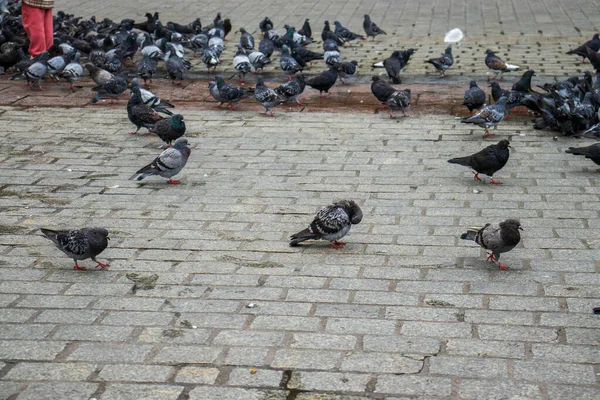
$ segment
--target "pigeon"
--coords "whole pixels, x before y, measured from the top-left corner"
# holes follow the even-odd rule
[[[161,99],[157,96],[151,92],[143,88],[139,88],[140,92],[143,102],[153,108],[156,112],[163,113],[169,115],[174,115],[168,108],[174,108],[175,106],[168,102]],[[133,79],[137,81],[137,77]]]
[[[588,47],[594,51],[594,52],[598,52],[600,49],[600,36],[597,32],[593,37],[593,38],[577,48],[569,51],[565,54],[570,55],[576,55],[582,57],[583,62],[587,56],[588,58],[588,53],[585,47]]]
[[[143,41],[141,45],[141,51],[142,57],[150,58],[154,60],[158,60],[164,57],[164,53],[152,40],[149,34],[145,33],[143,36]]]
[[[245,75],[251,71],[252,66],[249,58],[246,53],[246,50],[242,46],[238,46],[238,50],[235,55],[233,61],[234,67],[237,72],[238,70],[238,75],[242,84],[245,83]]]
[[[131,94],[127,106],[128,119],[135,125],[137,129],[129,134],[135,135],[141,127],[147,128],[162,119],[152,107],[144,103],[140,90],[137,78],[134,78],[131,85]]]
[[[298,72],[293,79],[275,88],[275,92],[285,99],[285,102],[292,101],[296,101],[298,105],[303,106],[305,105],[299,101],[299,95],[303,93],[306,84],[304,75],[302,72]]]
[[[346,85],[348,83],[343,79],[347,79],[354,75],[357,72],[358,62],[353,60],[348,62],[333,63],[333,66],[336,70],[341,80],[342,84]]]
[[[296,246],[301,242],[308,240],[326,240],[330,242],[330,247],[338,249],[344,247],[345,243],[338,241],[348,233],[352,225],[360,223],[363,216],[361,209],[353,200],[342,200],[324,207],[319,210],[311,224],[305,229],[291,236],[289,246]]]
[[[151,84],[154,73],[156,73],[157,65],[157,60],[148,56],[144,56],[138,63],[137,68],[137,74],[144,80],[144,84],[147,85],[148,80]]]
[[[454,59],[452,53],[452,47],[448,46],[445,50],[441,57],[436,58],[432,58],[424,62],[434,65],[433,66],[440,72],[440,76],[445,77],[445,71],[451,67],[454,63]]]
[[[55,230],[40,228],[45,237],[53,242],[58,249],[74,260],[76,270],[86,270],[86,268],[78,266],[78,261],[90,258],[97,263],[97,267],[106,268],[110,265],[99,261],[95,258],[108,247],[109,233],[105,228],[87,228],[68,230]]]
[[[266,56],[266,55],[259,51],[254,51],[249,54],[248,55],[248,59],[254,69],[255,69],[254,74],[255,72],[256,74],[259,69],[262,71],[265,65],[269,64],[273,61],[272,60]]]
[[[600,143],[596,143],[586,147],[581,147],[577,148],[573,147],[569,147],[565,152],[571,154],[578,155],[582,155],[591,160],[596,164],[600,166]],[[600,173],[600,168],[596,170]]]
[[[371,91],[373,94],[380,102],[385,103],[388,99],[396,90],[396,89],[387,82],[383,80],[378,76],[373,76],[372,78]]]
[[[98,86],[102,86],[114,76],[113,74],[103,69],[92,64],[89,63],[84,66],[88,71],[92,79]]]
[[[324,21],[324,27],[321,36],[323,42],[325,42],[329,40],[334,41],[337,45],[342,46],[345,42],[345,40],[332,31],[330,27],[329,21],[325,20],[327,21]]]
[[[338,77],[338,73],[334,67],[330,67],[329,70],[324,71],[317,75],[307,80],[306,83],[307,85],[312,87],[312,88],[320,91],[320,97],[322,97],[324,92],[332,94],[329,90],[333,87]]]
[[[506,164],[509,158],[509,148],[511,148],[509,140],[502,140],[497,144],[488,146],[480,151],[469,156],[454,158],[447,161],[450,163],[470,167],[476,172],[473,172],[475,181],[482,181],[478,174],[482,173],[490,177],[490,184],[500,184],[502,183],[493,179],[493,174],[503,168]]]
[[[184,121],[184,117],[180,114],[174,114],[168,118],[160,119],[153,124],[148,126],[149,133],[155,133],[162,140],[170,147],[172,142],[184,135],[186,128]]]
[[[384,60],[383,65],[387,72],[388,76],[392,81],[393,84],[400,84],[401,82],[400,72],[403,66],[400,56],[400,51],[394,51],[391,56]]]
[[[181,83],[184,79],[183,76],[185,72],[191,68],[191,64],[186,60],[176,54],[176,52],[170,43],[167,45],[167,49],[172,49],[168,58],[165,63],[165,66],[168,74],[171,79],[172,85],[177,80]]]
[[[186,164],[191,152],[186,138],[179,138],[174,142],[173,146],[166,149],[149,164],[136,172],[139,176],[135,180],[140,181],[145,178],[152,175],[158,175],[162,177],[169,178],[167,184],[179,184],[180,181],[171,179],[172,177],[178,174]]]
[[[111,97],[111,102],[122,94],[127,89],[128,85],[127,75],[128,75],[127,71],[124,71],[110,79],[105,83],[101,86],[97,86],[91,89],[97,92],[96,96],[91,100],[91,104],[96,104],[99,100],[107,97]]]
[[[527,70],[518,81],[513,84],[512,89],[514,91],[516,91],[520,92],[527,93],[533,92],[532,88],[531,87],[531,80],[534,75],[535,77],[535,71],[533,70]]]
[[[297,32],[300,34],[312,40],[312,30],[309,22],[309,18],[306,18],[303,24],[301,29]]]
[[[15,79],[21,75],[25,77],[27,81],[27,85],[33,87],[33,84],[37,84],[37,85],[40,90],[44,90],[41,85],[41,81],[48,71],[48,67],[47,62],[49,58],[48,52],[41,53],[36,62],[33,63],[21,74],[14,75],[11,79]]]
[[[336,42],[332,40],[328,40],[323,43],[324,54],[323,55],[326,65],[331,66],[337,63],[341,63],[341,57]]]
[[[283,71],[288,77],[288,78],[303,69],[301,65],[290,55],[289,48],[286,44],[282,48],[282,54],[280,58],[280,66]]]
[[[77,51],[72,61],[64,67],[63,71],[60,73],[60,77],[67,79],[69,81],[71,90],[74,90],[75,86],[74,87],[74,82],[78,80],[83,74],[83,68],[79,62],[80,57],[80,53]]]
[[[314,52],[298,44],[294,44],[293,48],[291,50],[294,57],[300,64],[305,63],[303,64],[310,63],[312,67],[312,61],[324,59],[324,54],[320,53]],[[302,62],[298,61],[299,58]]]
[[[217,76],[216,80],[217,84],[216,86],[218,90],[218,101],[222,103],[228,103],[228,107],[230,110],[234,110],[233,104],[236,103],[245,98],[253,97],[253,90],[243,88],[239,88],[234,85],[224,82],[223,77]]]
[[[588,53],[588,58],[590,61],[590,63],[595,70],[596,72],[600,72],[600,54],[589,47],[585,47]]]
[[[275,47],[275,45],[273,41],[267,38],[264,38],[259,42],[258,51],[262,53],[265,57],[270,58],[270,57],[274,51]]]
[[[515,219],[508,219],[498,223],[488,223],[482,229],[474,228],[467,229],[467,232],[462,234],[460,238],[464,240],[473,240],[483,248],[490,251],[488,254],[488,261],[494,262],[498,262],[498,265],[501,270],[508,270],[510,269],[499,261],[500,255],[513,249],[520,241],[520,234],[519,230],[523,230],[519,221]]]
[[[346,42],[350,42],[357,39],[365,40],[365,37],[361,35],[357,34],[342,26],[340,22],[338,21],[334,21],[335,30],[334,31],[335,34],[340,37]]]
[[[219,54],[215,47],[212,47],[207,44],[203,46],[202,55],[202,60],[206,67],[209,74],[211,71],[211,67],[214,73],[218,64],[220,63]]]
[[[489,131],[489,127],[493,127],[496,128],[497,124],[503,120],[506,114],[506,109],[507,97],[503,96],[494,104],[485,106],[474,115],[461,120],[461,123],[470,123],[475,124],[485,129],[485,136],[494,136]]]
[[[11,42],[6,42],[8,43],[3,43],[0,47],[1,54],[0,55],[0,66],[3,68],[5,75],[9,69],[13,67],[18,63],[20,59],[19,50],[20,49],[15,43]]]
[[[488,77],[488,81],[491,79],[497,79],[499,73],[500,75],[499,80],[503,80],[503,73],[508,72],[517,71],[521,68],[519,66],[508,64],[500,58],[491,50],[487,49],[485,53],[486,54],[485,63],[487,67],[495,73],[494,78]]]
[[[253,50],[255,45],[255,42],[254,37],[243,28],[240,28],[239,31],[241,34],[240,41],[240,45],[243,49],[248,50]]]
[[[367,37],[373,37],[373,40],[375,40],[375,36],[382,34],[386,35],[387,33],[378,27],[375,23],[371,21],[370,16],[367,14],[364,15],[363,28]]]
[[[271,21],[269,17],[265,17],[260,23],[259,21],[259,27],[262,36],[265,36],[266,32],[267,32],[272,29],[273,29],[274,25],[272,21]]]
[[[485,105],[486,98],[486,94],[482,89],[478,87],[475,80],[471,80],[469,90],[465,91],[463,105],[465,105],[471,113],[474,109],[478,109]]]
[[[56,78],[72,60],[75,55],[75,52],[71,52],[66,54],[53,57],[47,61],[48,73],[49,76]]]
[[[403,90],[397,90],[392,93],[384,103],[389,110],[390,114],[390,118],[395,118],[394,111],[401,110],[404,117],[406,117],[405,110],[410,105],[411,99],[411,89],[405,89]]]
[[[271,117],[274,116],[271,108],[275,107],[281,104],[287,100],[284,97],[279,95],[275,90],[268,87],[264,84],[263,78],[260,74],[257,78],[257,82],[254,96],[257,101],[265,107],[265,112],[260,114],[267,115],[268,112]]]

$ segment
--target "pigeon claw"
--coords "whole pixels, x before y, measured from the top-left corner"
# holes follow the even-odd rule
[[[496,262],[496,258],[494,257],[493,253],[489,253],[487,259],[487,261],[494,262]]]
[[[483,180],[479,177],[479,173],[475,172],[473,172],[474,176],[474,180],[481,181]]]
[[[485,130],[485,134],[484,137],[496,136],[492,133],[490,133],[488,128],[486,126]]]
[[[330,247],[336,249],[343,249],[346,243],[344,242],[334,241],[330,243]]]
[[[96,269],[97,268],[105,268],[109,267],[109,264],[107,263],[103,263],[99,261],[97,261]]]
[[[501,271],[502,270],[507,271],[511,269],[507,266],[502,264],[503,263],[498,262],[498,265]]]
[[[79,266],[76,260],[75,263],[74,269],[76,270],[85,271],[86,269],[87,268],[81,267]]]
[[[169,179],[167,182],[169,184],[176,185],[182,183],[178,180]]]
[[[503,183],[498,181],[497,181],[492,178],[490,180],[490,184],[498,185]]]

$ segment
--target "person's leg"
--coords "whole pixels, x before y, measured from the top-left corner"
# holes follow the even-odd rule
[[[45,46],[45,50],[48,50],[53,44],[53,24],[52,9],[46,9],[44,15],[44,26]]]
[[[24,4],[22,4],[22,17],[24,30],[25,30],[30,41],[29,54],[33,56],[37,56],[41,53],[46,50],[46,43],[44,29],[44,10]]]

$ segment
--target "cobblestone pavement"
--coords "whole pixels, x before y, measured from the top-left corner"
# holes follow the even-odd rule
[[[465,62],[446,81],[427,74],[421,63],[426,51],[440,52],[444,45],[431,38],[421,40],[422,48],[406,70],[406,87],[412,87],[415,101],[407,119],[390,120],[385,113],[376,115],[368,85],[335,86],[335,95],[323,100],[309,88],[305,96],[308,108],[277,108],[275,119],[258,115],[259,105],[245,100],[236,111],[217,110],[208,99],[205,76],[176,88],[159,79],[151,90],[175,102],[185,119],[193,152],[177,186],[167,185],[165,179],[149,178],[140,185],[130,178],[161,151],[161,141],[155,136],[131,135],[123,100],[115,106],[89,104],[91,83],[84,78],[81,89],[71,94],[63,83],[48,83],[46,92],[25,91],[21,82],[0,83],[0,171],[0,399],[355,400],[461,400],[474,399],[551,400],[600,399],[600,317],[590,311],[600,305],[599,176],[592,161],[563,153],[567,147],[592,143],[532,130],[530,119],[519,115],[499,125],[495,138],[483,138],[483,131],[457,122],[465,82],[473,75],[485,80],[485,67],[470,73]],[[536,79],[543,81],[580,72],[580,62],[554,49],[582,42],[598,27],[598,5],[592,2],[526,2],[530,15],[494,5],[506,28],[510,21],[522,34],[510,36],[511,56],[530,57],[511,49],[533,46],[542,59],[552,60]],[[244,8],[212,1],[207,15],[219,10],[254,25],[270,9],[278,21],[309,16],[316,24],[326,16],[357,20],[367,9],[382,26],[401,26],[417,22],[408,38],[437,34],[460,22],[448,17],[448,2],[405,2],[396,14],[388,2],[351,4],[315,2],[286,6],[287,2],[245,3]],[[307,225],[318,208],[340,198],[355,198],[366,216],[351,230],[344,250],[333,250],[322,241],[290,249],[287,238]],[[100,225],[110,230],[111,243],[98,259],[112,263],[108,270],[73,271],[71,261],[40,236],[39,227],[65,228]],[[475,243],[458,240],[464,228],[511,217],[519,218],[524,228],[522,243],[502,259],[512,270],[503,272],[485,261],[485,254]],[[507,166],[499,172],[500,186],[474,182],[470,170],[445,162],[451,157],[468,154],[506,137],[514,148]],[[58,1],[56,6],[80,15],[139,16],[132,3]],[[471,20],[469,10],[449,8],[455,18],[475,22],[479,53],[490,43],[495,19]],[[183,17],[193,2],[165,5],[149,0],[148,8],[163,10],[164,19]],[[158,279],[149,289],[134,290],[129,274]],[[358,80],[367,80],[369,67]]]

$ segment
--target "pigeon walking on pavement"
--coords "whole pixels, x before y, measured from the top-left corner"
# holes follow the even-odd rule
[[[381,34],[386,35],[387,33],[376,25],[375,23],[371,21],[370,16],[367,14],[364,15],[363,28],[367,37],[372,37],[374,42],[376,36]]]
[[[577,147],[569,147],[565,152],[570,154],[577,155],[581,155],[593,161],[596,165],[600,165],[600,143],[596,143],[589,146],[576,148]],[[600,173],[600,168],[596,170]]]
[[[271,108],[275,107],[281,104],[287,100],[284,97],[279,95],[274,89],[270,88],[264,84],[263,78],[260,74],[257,78],[257,83],[255,89],[255,99],[265,108],[265,112],[260,114],[272,116],[274,116]]]
[[[342,200],[332,204],[321,208],[309,226],[305,229],[291,236],[289,246],[296,246],[301,242],[308,240],[326,240],[330,242],[330,247],[338,249],[344,247],[345,243],[338,241],[347,234],[352,226],[361,222],[363,215],[362,211],[358,205],[352,200]]]
[[[186,138],[178,138],[172,146],[166,149],[149,164],[136,172],[139,176],[135,180],[140,181],[145,178],[152,175],[158,175],[165,178],[169,178],[167,183],[172,184],[179,184],[180,181],[171,179],[172,177],[178,174],[186,164],[191,152]]]
[[[133,78],[131,86],[131,93],[130,98],[127,104],[127,111],[129,120],[136,126],[136,130],[128,133],[132,135],[136,135],[140,128],[144,127],[148,129],[152,125],[153,125],[163,118],[149,105],[144,102],[140,90],[139,84],[137,78]]]
[[[460,123],[475,124],[485,129],[485,136],[494,136],[489,131],[490,126],[496,128],[497,124],[503,120],[507,111],[506,109],[507,97],[503,96],[494,104],[485,106],[473,116],[462,119]]]
[[[597,32],[593,37],[593,38],[575,49],[571,50],[566,53],[568,55],[576,55],[582,57],[582,61],[585,61],[585,58],[589,56],[586,47],[588,47],[595,52],[598,52],[600,49],[600,36]]]
[[[101,86],[97,86],[91,89],[96,92],[97,92],[96,96],[91,100],[91,103],[94,104],[100,100],[106,98],[111,98],[111,103],[117,98],[123,93],[124,93],[128,86],[128,75],[127,71],[124,71],[119,74],[114,76]]]
[[[23,73],[19,73],[11,77],[11,80],[21,76],[25,77],[27,81],[27,86],[33,87],[34,83],[38,86],[39,90],[43,91],[44,90],[41,85],[42,80],[48,71],[48,66],[47,62],[49,58],[48,52],[44,52],[40,54],[37,60],[31,64],[28,68],[23,71]]]
[[[340,80],[345,86],[347,83],[344,79],[348,79],[354,75],[357,71],[358,65],[358,61],[353,60],[349,62],[337,62],[333,63],[333,67],[337,70]]]
[[[288,76],[289,81],[291,76],[298,72],[303,70],[303,68],[290,54],[290,48],[285,44],[282,48],[282,54],[280,58],[280,66],[284,73],[284,74]]]
[[[491,49],[487,49],[485,53],[486,54],[485,63],[487,67],[495,73],[494,78],[488,77],[488,81],[491,79],[497,79],[499,73],[500,75],[499,80],[503,80],[503,73],[508,72],[517,71],[521,68],[519,66],[513,65],[507,63],[496,55]]]
[[[291,101],[295,101],[298,105],[303,106],[305,105],[299,100],[299,95],[303,93],[306,85],[305,77],[302,72],[298,72],[292,80],[281,85],[274,89],[279,95],[285,99],[285,102]]]
[[[498,262],[498,265],[501,270],[510,270],[507,266],[502,264],[499,260],[501,254],[512,250],[520,241],[520,230],[523,230],[519,221],[515,219],[508,219],[501,222],[487,224],[482,228],[469,228],[466,232],[462,234],[460,238],[464,240],[473,240],[483,248],[490,251],[488,254],[488,261],[494,262]]]
[[[305,84],[313,88],[320,91],[320,97],[322,97],[324,92],[329,94],[333,94],[329,90],[333,87],[338,77],[337,71],[334,67],[330,67],[328,70],[324,71],[317,75],[307,80]]]
[[[387,107],[389,111],[390,118],[396,118],[394,111],[401,110],[403,117],[407,117],[405,110],[410,106],[411,100],[411,89],[405,89],[403,90],[397,90],[392,93],[384,103]]]
[[[233,111],[234,107],[233,104],[238,102],[243,99],[252,97],[254,94],[254,89],[236,87],[236,86],[225,82],[221,76],[216,76],[216,89],[214,93],[212,88],[211,91],[211,95],[216,99],[222,103],[219,106],[224,103],[228,103],[228,108]],[[218,93],[217,97],[215,95]]]
[[[511,148],[509,140],[501,140],[499,143],[488,146],[480,151],[468,156],[455,158],[448,160],[449,163],[458,164],[472,168],[475,180],[482,181],[478,174],[482,173],[490,177],[490,184],[500,184],[502,183],[493,179],[493,174],[503,168],[506,164],[509,158],[509,148]]]
[[[243,84],[245,83],[245,78],[246,74],[251,72],[252,65],[246,51],[242,46],[238,46],[238,50],[235,55],[233,61],[234,67],[237,72],[240,79],[240,83]]]
[[[45,237],[53,242],[58,249],[74,260],[76,270],[86,270],[86,268],[78,266],[78,261],[84,260],[90,258],[97,263],[97,267],[105,268],[109,267],[109,263],[102,263],[95,258],[108,247],[109,233],[105,228],[87,228],[68,230],[53,230],[45,228],[40,228]]]
[[[485,105],[486,98],[486,94],[482,89],[478,87],[475,80],[471,80],[469,89],[464,93],[464,99],[463,103],[469,110],[471,112],[476,109],[478,109]]]
[[[171,146],[171,143],[179,138],[185,134],[186,128],[183,115],[179,114],[175,114],[170,117],[158,120],[154,124],[147,126],[149,133],[154,133],[169,146]]]
[[[440,71],[440,76],[445,77],[445,71],[449,69],[454,63],[454,59],[452,53],[452,47],[448,46],[445,50],[441,57],[436,58],[432,58],[426,61],[425,62],[433,65],[436,69],[436,70]]]

